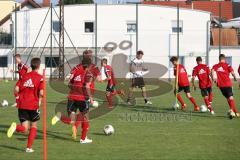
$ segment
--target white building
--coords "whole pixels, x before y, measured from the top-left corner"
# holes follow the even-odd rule
[[[95,5],[89,5],[69,5],[65,6],[65,28],[72,41],[70,41],[65,34],[66,57],[71,57],[76,56],[72,43],[80,52],[84,48],[95,47],[95,33],[97,30],[97,47],[101,49],[106,43],[111,42],[119,44],[123,41],[131,41],[133,46],[129,49],[123,50],[118,47],[111,54],[107,54],[102,49],[99,55],[104,56],[120,53],[123,53],[130,58],[135,55],[136,49],[136,17],[138,17],[138,43],[137,45],[139,50],[143,50],[145,54],[144,56],[145,62],[162,64],[170,69],[160,78],[169,78],[172,74],[172,70],[169,61],[169,57],[177,54],[177,9],[173,7],[146,5],[138,5],[138,16],[136,14],[136,5],[97,5],[97,26],[96,28]],[[202,11],[180,8],[180,21],[179,25],[180,35],[180,52],[181,60],[185,65],[190,75],[192,69],[195,64],[195,60],[196,56],[206,56],[206,51],[209,45],[209,26],[207,25],[210,20],[210,13]],[[22,11],[17,12],[17,43],[20,51],[23,55],[27,55],[30,49],[33,45],[43,21],[47,13],[49,8],[41,8]],[[49,12],[34,49],[33,56],[41,53],[41,49],[46,43],[46,47],[50,47],[50,41],[46,42],[47,38],[50,33],[50,21],[51,17]],[[58,37],[59,33],[58,22],[58,18],[55,13],[59,13],[57,6],[53,11],[53,35],[57,38],[53,40],[53,47],[58,47]],[[218,53],[213,52],[210,58],[210,65],[217,60]],[[12,58],[11,51],[9,51],[8,58],[8,67],[12,67]],[[235,67],[239,61],[240,57],[232,59],[232,63]],[[9,73],[6,75],[2,68],[0,71],[0,76],[11,76]],[[1,49],[0,56],[7,55],[8,51]],[[43,53],[45,57],[49,57],[49,49]],[[46,59],[42,58],[43,68]],[[58,52],[54,50],[54,55],[57,56]],[[14,14],[12,16],[14,22]]]

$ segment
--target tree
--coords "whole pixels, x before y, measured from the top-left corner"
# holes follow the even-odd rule
[[[93,0],[64,0],[64,4],[89,4],[93,3]]]

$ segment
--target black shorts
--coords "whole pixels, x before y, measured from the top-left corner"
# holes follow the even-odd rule
[[[40,111],[38,110],[30,110],[22,109],[18,109],[18,113],[19,121],[22,123],[26,121],[35,122],[39,120],[40,120]]]
[[[67,110],[69,114],[73,112],[75,112],[76,114],[77,110],[78,110],[83,113],[87,113],[89,109],[89,102],[87,101],[80,101],[68,100],[67,109]]]
[[[190,93],[190,87],[189,86],[185,86],[181,87],[179,85],[178,92],[178,93],[182,91],[184,91],[186,93]]]
[[[232,96],[233,96],[233,92],[232,87],[220,87],[220,89],[222,93],[227,99]]]
[[[110,93],[114,92],[115,88],[115,86],[113,85],[108,84],[106,88],[107,93],[108,92],[112,92]]]
[[[133,78],[132,81],[132,87],[136,87],[141,88],[145,86],[145,83],[143,77],[136,77],[138,78]]]
[[[212,87],[207,87],[209,88],[201,88],[201,95],[204,97],[209,96],[212,91]]]

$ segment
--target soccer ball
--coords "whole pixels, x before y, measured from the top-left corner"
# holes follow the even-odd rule
[[[207,112],[208,109],[207,109],[206,105],[201,105],[200,108],[200,112]]]
[[[103,129],[105,135],[110,135],[114,133],[114,129],[112,125],[105,125]]]
[[[230,109],[227,113],[227,116],[231,119],[232,119],[237,115],[231,110]]]
[[[3,100],[1,103],[2,107],[7,107],[8,105],[8,101],[7,100]]]
[[[180,108],[178,107],[180,107],[178,103],[176,103],[172,106],[173,110],[176,110]]]
[[[99,105],[98,101],[93,101],[92,106],[95,108],[97,108]]]

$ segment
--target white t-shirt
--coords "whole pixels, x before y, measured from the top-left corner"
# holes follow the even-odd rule
[[[130,64],[133,71],[132,70],[133,78],[142,77],[143,77],[144,73],[143,69],[144,67],[144,61],[141,59],[134,58],[131,62],[131,64]]]

